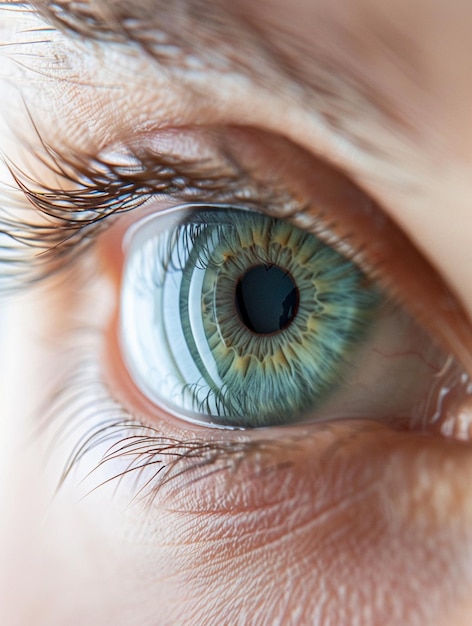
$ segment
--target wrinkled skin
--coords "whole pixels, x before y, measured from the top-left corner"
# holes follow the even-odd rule
[[[367,425],[362,420],[300,431],[277,429],[262,434],[218,432],[167,417],[138,397],[121,366],[112,325],[120,264],[117,240],[128,216],[96,235],[96,243],[56,275],[5,301],[1,334],[2,347],[0,467],[2,471],[0,623],[18,626],[104,624],[151,626],[233,624],[459,626],[472,623],[472,445],[467,435],[447,439],[441,432],[404,432],[382,422]],[[341,169],[390,216],[448,285],[463,313],[464,337],[458,342],[450,308],[432,299],[422,320],[432,332],[439,327],[445,351],[460,343],[464,368],[470,367],[472,310],[472,155],[471,2],[417,0],[267,0],[263,2],[237,1],[237,12],[285,63],[269,65],[242,37],[230,38],[221,55],[233,61],[194,70],[156,64],[142,49],[124,43],[96,42],[30,31],[44,24],[37,16],[0,7],[0,38],[9,44],[0,55],[2,86],[2,150],[9,159],[27,169],[26,140],[36,138],[23,102],[47,143],[93,154],[145,131],[155,133],[176,150],[212,155],[209,127],[220,137],[234,136],[231,149],[268,181],[282,179],[302,193],[310,193],[312,162],[320,160]],[[165,437],[240,442],[261,438],[272,442],[264,452],[247,453],[241,463],[202,478],[194,468],[172,479],[145,505],[136,497],[134,480],[110,483],[82,496],[125,466],[118,460],[114,471],[105,464],[92,478],[81,481],[101,458],[87,454],[56,495],[55,489],[73,445],[92,424],[82,425],[58,441],[54,434],[70,419],[65,402],[56,412],[55,427],[36,433],[63,373],[73,371],[78,359],[74,329],[92,324],[101,331],[85,342],[102,381],[96,394],[109,395]],[[201,44],[209,57],[219,44],[213,31]],[[1,168],[2,181],[11,182],[6,166]],[[29,43],[52,36],[53,44]],[[102,406],[91,394],[99,420]],[[179,203],[177,198],[160,200],[167,206]],[[471,413],[457,403],[450,411]],[[415,297],[405,287],[404,302]]]

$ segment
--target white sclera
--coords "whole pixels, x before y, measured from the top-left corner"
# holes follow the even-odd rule
[[[212,416],[218,415],[215,402],[210,393],[210,387],[205,384],[189,350],[180,319],[179,302],[182,272],[174,270],[162,271],[159,277],[163,283],[150,289],[156,269],[155,256],[156,246],[170,236],[192,208],[184,205],[143,219],[131,228],[125,239],[126,258],[121,298],[120,323],[120,342],[126,365],[134,381],[142,392],[154,403],[189,421],[213,423]],[[194,270],[189,292],[189,319],[198,351],[214,381],[222,385],[214,358],[206,341],[201,312],[201,289],[205,270]],[[208,400],[208,414],[196,413],[194,407],[197,400]]]
[[[126,255],[122,287],[120,319],[120,344],[129,373],[142,393],[155,404],[186,420],[218,426],[218,409],[210,387],[205,381],[189,349],[181,322],[179,302],[183,273],[175,268],[167,269],[156,258],[173,240],[177,228],[192,210],[203,207],[196,205],[184,205],[146,217],[131,228],[124,241]],[[423,413],[443,382],[438,374],[446,361],[445,353],[433,345],[429,336],[402,309],[388,304],[380,309],[379,314],[370,331],[350,357],[350,363],[342,372],[342,383],[329,395],[316,413],[303,416],[303,421],[325,421],[331,419],[364,418],[381,419],[394,416],[421,419]],[[207,342],[202,317],[201,292],[205,269],[194,269],[189,289],[188,312],[192,335],[200,358],[214,382],[222,388],[217,366]],[[218,205],[216,209],[235,208]]]

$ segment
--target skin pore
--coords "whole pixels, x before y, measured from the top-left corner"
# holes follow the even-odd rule
[[[355,184],[375,205],[372,221],[390,218],[384,249],[398,228],[405,236],[405,253],[418,260],[399,271],[400,261],[383,266],[384,280],[445,351],[458,358],[465,378],[471,374],[472,262],[471,232],[472,88],[466,59],[470,58],[472,5],[466,1],[319,0],[207,1],[112,3],[105,1],[80,5],[87,16],[63,4],[0,5],[2,103],[0,216],[8,233],[20,223],[22,237],[0,254],[11,296],[2,303],[0,412],[5,433],[0,439],[1,494],[0,624],[134,624],[154,626],[179,624],[466,625],[472,620],[472,456],[468,397],[442,403],[437,424],[422,431],[393,428],[390,422],[361,420],[249,431],[227,431],[190,425],[150,405],[125,372],[114,327],[120,283],[123,233],[141,215],[187,202],[190,193],[177,179],[200,180],[198,201],[215,202],[243,192],[257,203],[266,188],[297,203],[324,206],[314,173],[334,167],[337,187]],[[77,188],[35,157],[47,144],[61,162],[84,163],[101,155],[120,155],[123,146],[157,146],[157,153],[177,157],[175,186],[126,214],[110,216],[87,231],[88,247],[73,239],[62,269],[18,291],[25,269],[46,273],[51,256],[36,255],[48,246],[40,226],[61,227],[31,206],[6,165],[17,168],[36,191]],[[337,236],[353,231],[339,201]],[[430,273],[445,286],[440,298],[417,285],[433,284]],[[354,235],[370,250],[368,226]],[[110,439],[87,439],[101,427]],[[148,458],[154,464],[126,473],[132,463],[142,465]],[[426,276],[418,253],[429,262]],[[126,455],[115,453],[127,442]]]

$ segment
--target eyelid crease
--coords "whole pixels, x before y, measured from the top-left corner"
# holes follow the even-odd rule
[[[394,105],[372,84],[369,76],[361,77],[362,72],[343,59],[343,54],[350,60],[357,58],[358,44],[333,15],[327,19],[313,20],[314,33],[307,42],[295,36],[285,24],[276,26],[250,15],[244,8],[229,0],[187,0],[183,3],[164,0],[142,0],[138,2],[114,2],[112,11],[106,1],[82,2],[36,0],[30,3],[46,23],[76,42],[102,44],[116,43],[126,48],[134,48],[176,76],[191,75],[193,71],[213,71],[240,75],[271,93],[280,90],[281,81],[287,93],[320,114],[326,127],[343,137],[363,152],[388,161],[391,157],[389,150],[382,150],[377,143],[359,132],[357,120],[365,118],[367,112],[382,120],[382,129],[389,127],[418,136],[417,128],[399,102]],[[402,61],[402,69],[410,70],[417,60],[408,58],[405,66],[403,47],[398,56]],[[343,45],[332,47],[337,37]],[[191,79],[185,89],[193,90]],[[332,33],[325,42],[325,33]],[[343,52],[340,56],[331,47]]]

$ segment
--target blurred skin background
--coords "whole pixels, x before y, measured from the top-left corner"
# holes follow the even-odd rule
[[[472,471],[469,382],[472,366],[472,176],[472,36],[472,5],[466,0],[290,0],[142,0],[132,3],[88,0],[82,3],[0,4],[1,152],[0,250],[2,302],[0,402],[1,534],[0,624],[11,625],[115,625],[230,624],[460,626],[472,623]],[[312,228],[319,206],[347,250],[359,250],[362,264],[440,349],[449,375],[442,386],[443,369],[437,368],[419,425],[389,407],[397,379],[386,373],[376,403],[378,417],[240,431],[195,426],[165,413],[140,395],[122,366],[116,324],[123,258],[121,239],[138,217],[190,201],[263,204],[261,188],[286,196],[306,209],[306,228]],[[160,164],[175,170],[171,184],[163,184],[145,205],[125,206],[124,181],[99,178],[104,163],[122,163],[123,146],[132,146],[138,155],[143,144],[158,153]],[[95,200],[104,184],[110,208]]]

